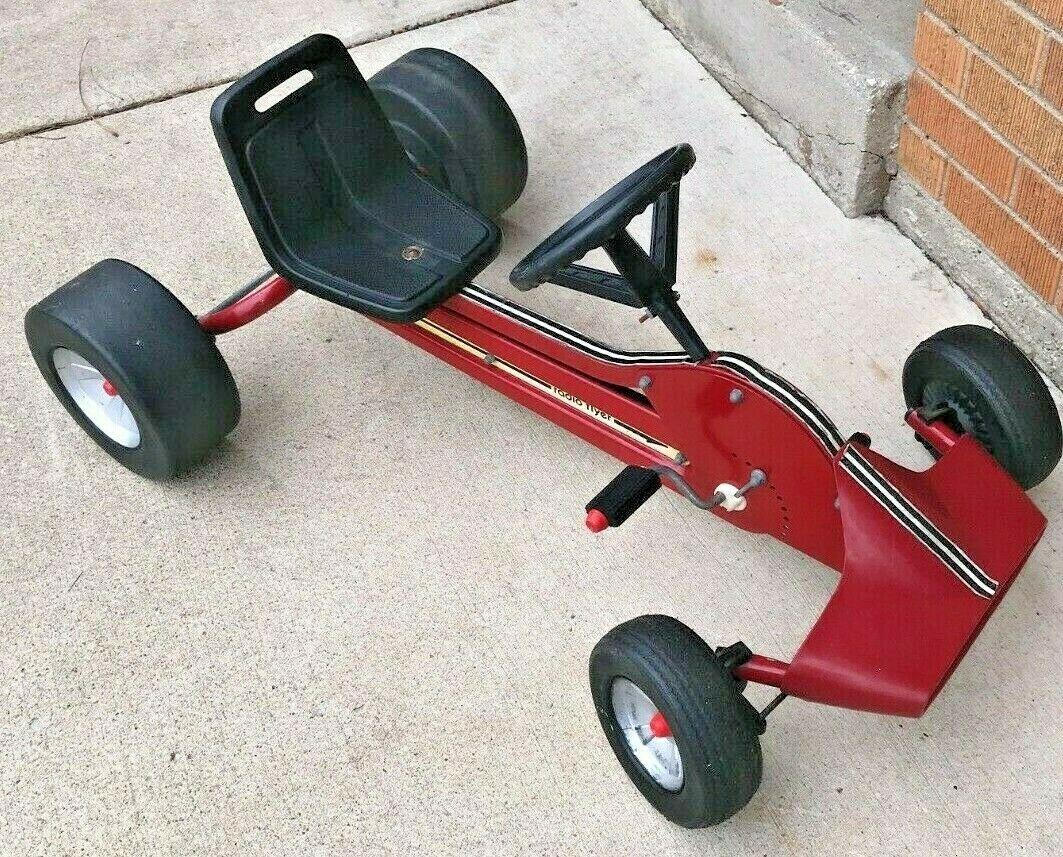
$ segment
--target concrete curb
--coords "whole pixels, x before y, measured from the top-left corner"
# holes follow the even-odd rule
[[[642,0],[649,8],[806,171],[850,218],[879,210],[896,167],[893,156],[903,113],[906,82],[912,66],[907,54],[919,2],[899,0],[904,9],[877,15],[854,6],[853,10],[802,0],[748,2],[744,0]],[[857,15],[874,17],[874,21],[858,20]]]

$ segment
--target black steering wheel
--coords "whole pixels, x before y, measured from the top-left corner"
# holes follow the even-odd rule
[[[510,281],[519,290],[529,290],[546,282],[592,250],[598,248],[625,228],[632,219],[640,214],[683,177],[694,165],[695,153],[689,144],[680,144],[664,152],[638,169],[587,206],[530,252],[511,272]]]

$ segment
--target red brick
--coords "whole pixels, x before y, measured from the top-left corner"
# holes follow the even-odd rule
[[[1003,144],[996,140],[973,118],[964,113],[958,106],[940,92],[920,74],[916,72],[911,79],[907,110],[910,121],[942,147],[952,157],[1001,198],[1006,198],[1010,190],[1017,159]]]
[[[1037,172],[1025,166],[1020,166],[1016,187],[1014,210],[1043,237],[1057,251],[1063,248],[1063,193]]]
[[[902,168],[936,199],[940,197],[945,167],[945,159],[931,147],[925,139],[906,124],[902,127],[898,151],[898,161]]]
[[[1063,0],[1019,0],[1020,4],[1031,10],[1036,14],[1047,22],[1057,30],[1063,29]]]
[[[955,216],[1009,267],[1035,291],[1050,302],[1054,299],[1062,263],[1045,244],[1002,207],[999,203],[954,168],[950,167],[944,199],[946,206]]]
[[[971,109],[986,119],[987,123],[1019,148],[1057,180],[1063,180],[1063,123],[1028,93],[1008,79],[995,68],[979,57],[974,56],[964,97]]]
[[[1002,0],[927,0],[926,7],[979,47],[996,58],[1000,63],[1024,81],[1029,81],[1033,75],[1038,48],[1043,37],[1043,29]]]
[[[1048,100],[1058,108],[1063,109],[1063,39],[1052,37],[1046,47],[1046,60],[1040,88]]]
[[[918,20],[914,46],[914,55],[916,63],[930,75],[953,93],[960,93],[968,51],[964,44],[948,30],[926,14],[922,14]]]

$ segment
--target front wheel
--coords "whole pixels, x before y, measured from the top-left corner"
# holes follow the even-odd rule
[[[236,385],[212,337],[201,328],[193,315],[162,285],[132,264],[106,259],[64,285],[28,311],[24,324],[30,350],[43,376],[64,407],[95,442],[120,463],[137,474],[156,480],[171,477],[194,466],[236,426],[241,411]]]
[[[975,325],[964,325],[943,329],[916,347],[905,363],[902,378],[905,400],[908,407],[943,412],[945,421],[956,431],[973,436],[1024,489],[1032,488],[1046,479],[1060,460],[1063,442],[1060,419],[1046,384],[1028,358],[1011,342],[991,329]]]
[[[671,617],[650,614],[623,623],[606,634],[595,647],[590,658],[591,691],[601,725],[616,756],[630,779],[652,806],[674,823],[690,828],[708,827],[726,820],[749,802],[761,782],[762,763],[759,735],[763,728],[762,718],[740,692],[737,682],[709,646],[691,629]]]

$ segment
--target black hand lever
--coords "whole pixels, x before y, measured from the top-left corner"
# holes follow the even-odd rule
[[[587,512],[586,525],[593,532],[601,532],[609,527],[616,527],[623,523],[661,487],[661,478],[654,470],[635,466],[628,466],[603,489],[586,507]]]

